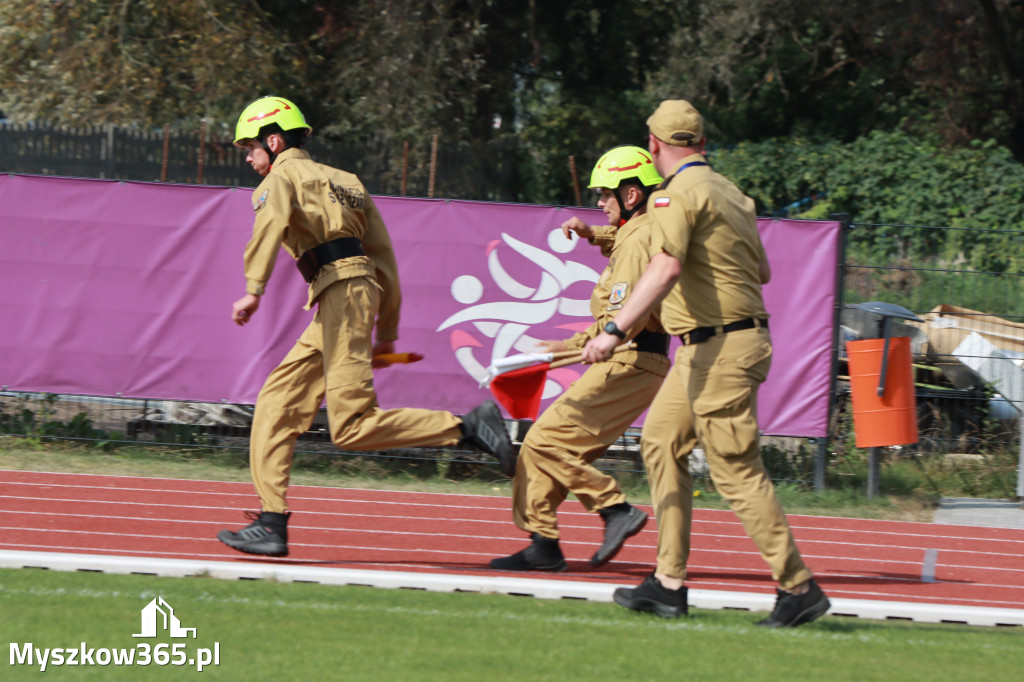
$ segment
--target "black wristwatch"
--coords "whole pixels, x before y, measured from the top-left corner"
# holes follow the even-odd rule
[[[614,321],[610,321],[606,323],[603,329],[604,332],[614,335],[620,339],[625,340],[626,336],[625,332],[618,328]]]

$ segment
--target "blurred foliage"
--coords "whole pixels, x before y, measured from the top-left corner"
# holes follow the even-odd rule
[[[74,439],[91,441],[98,447],[105,448],[109,447],[111,435],[102,430],[95,428],[93,421],[83,412],[76,413],[68,422],[58,418],[56,406],[59,396],[55,394],[45,394],[33,399],[22,397],[13,404],[0,404],[0,435],[12,435],[24,437],[30,442],[37,444],[59,439]]]
[[[484,61],[478,49],[486,34],[479,15],[487,3],[446,0],[411,2],[404,0],[358,0],[344,3],[318,3],[314,7],[316,60],[303,86],[313,119],[324,121],[319,130],[331,138],[361,138],[376,137],[421,140],[435,131],[450,140],[469,139],[476,93],[484,86],[479,78]]]
[[[798,0],[565,0],[557,3],[513,0],[182,0],[170,4],[153,0],[7,0],[0,4],[0,114],[12,120],[194,130],[202,117],[212,132],[231,132],[239,109],[258,95],[279,94],[295,99],[323,139],[360,146],[381,159],[369,166],[385,169],[384,156],[410,141],[412,167],[421,167],[433,136],[447,149],[486,149],[489,143],[516,144],[519,169],[502,174],[525,202],[568,204],[576,200],[568,159],[575,157],[578,185],[585,188],[592,163],[611,145],[645,143],[645,118],[661,98],[689,98],[705,113],[710,139],[723,146],[786,139],[820,163],[826,147],[864,139],[864,152],[878,152],[876,133],[904,132],[909,136],[871,163],[882,171],[829,195],[830,202],[863,204],[860,221],[939,224],[930,215],[994,224],[1015,198],[1008,178],[1019,176],[1014,159],[1024,159],[1024,4],[1017,0],[852,0],[842,3]],[[944,152],[968,151],[974,139],[1010,151],[965,169],[969,181],[996,180],[970,197],[939,183],[893,202],[892,175],[930,173],[928,166],[902,169],[900,163],[919,160],[917,146],[926,144]],[[768,157],[788,172],[752,188],[768,197],[803,198],[798,187],[817,183],[821,169],[800,166],[773,149]],[[936,209],[931,196],[945,191],[963,204]],[[976,159],[952,152],[949,163]]]
[[[269,18],[252,3],[218,2],[187,0],[169,3],[153,0],[80,2],[63,0],[42,3],[31,0],[5,0],[0,9],[0,107],[11,120],[45,120],[76,125],[118,124],[148,127],[170,123],[195,123],[204,116],[225,121],[228,114],[254,97],[253,86],[272,78],[276,69],[301,58],[293,46],[275,35]]]
[[[715,149],[708,155],[716,169],[736,182],[757,202],[760,215],[769,215],[797,199],[813,195],[822,197],[809,211],[793,217],[823,218],[832,213],[849,213],[855,225],[846,259],[853,265],[878,265],[917,269],[915,281],[894,281],[892,272],[878,271],[872,275],[896,302],[915,310],[928,310],[936,304],[954,302],[967,307],[1011,315],[1024,315],[1024,297],[1020,296],[1024,266],[1024,167],[1015,161],[1008,150],[991,141],[952,147],[943,146],[934,138],[921,138],[902,132],[874,131],[847,144],[831,141],[817,143],[798,137],[741,143],[733,147]],[[954,291],[964,283],[959,271],[986,273],[986,284],[971,292]],[[924,229],[920,226],[950,227],[955,229]]]
[[[693,100],[716,125],[710,126],[714,135],[730,141],[763,139],[785,135],[823,135],[847,142],[872,130],[902,127],[913,133],[937,133],[945,144],[964,144],[972,139],[995,139],[1014,150],[1021,159],[1024,148],[1024,82],[1021,78],[1024,53],[1024,4],[1014,0],[851,0],[841,3],[824,3],[817,0],[726,0],[683,3],[689,22],[676,24],[662,67],[649,78],[649,90],[659,98],[678,96]]]
[[[673,26],[686,20],[683,5],[671,0],[647,0],[625,3],[614,0],[564,0],[555,4],[530,1],[525,16],[520,12],[523,2],[492,2],[489,17],[502,22],[507,43],[488,44],[486,81],[494,70],[512,70],[507,94],[511,96],[511,108],[505,111],[513,119],[501,122],[520,135],[526,149],[523,175],[527,194],[534,203],[576,203],[568,158],[575,156],[578,184],[587,204],[592,203],[587,188],[592,166],[606,149],[622,144],[646,145],[646,115],[657,104],[644,92],[646,76],[657,68],[667,47],[666,40]]]

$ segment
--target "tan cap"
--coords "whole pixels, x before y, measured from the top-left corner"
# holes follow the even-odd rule
[[[687,101],[683,100],[664,100],[647,120],[647,124],[651,133],[660,140],[671,145],[687,147],[698,144],[703,137],[703,127],[701,114]]]

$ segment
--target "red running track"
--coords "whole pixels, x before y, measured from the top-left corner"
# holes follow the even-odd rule
[[[289,529],[291,554],[285,559],[261,559],[237,553],[214,539],[218,530],[245,526],[242,511],[259,508],[251,484],[241,483],[0,470],[0,551],[9,550],[157,558],[274,563],[330,567],[472,575],[510,575],[488,568],[489,559],[514,552],[526,545],[526,536],[511,523],[508,498],[499,497],[292,486],[290,494],[293,516]],[[1005,529],[793,515],[789,519],[804,558],[830,597],[1024,610],[1024,530]],[[696,589],[774,594],[774,584],[765,565],[731,511],[697,510],[695,515],[688,585]],[[560,574],[528,574],[546,579],[629,585],[642,579],[652,569],[657,545],[654,518],[605,568],[591,569],[588,560],[602,539],[603,527],[599,517],[570,500],[560,509],[561,541],[570,569]]]

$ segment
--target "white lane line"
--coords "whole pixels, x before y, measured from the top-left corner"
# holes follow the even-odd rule
[[[429,493],[360,489],[338,489],[308,486],[292,486],[291,490],[302,488],[313,490],[347,490],[385,494],[390,496],[425,495],[462,498],[476,502],[483,500],[502,500],[502,506],[481,506],[477,504],[456,505],[447,503],[418,502],[402,500],[369,500],[356,497],[299,497],[296,511],[306,514],[327,514],[338,513],[301,509],[307,505],[322,503],[397,506],[408,508],[422,507],[429,508],[465,509],[477,512],[503,512],[509,509],[509,498],[496,498],[489,496],[455,495],[444,493]],[[838,528],[814,525],[790,524],[802,545],[816,543],[845,544],[840,540],[799,537],[805,531],[825,532],[837,536],[872,534],[872,535],[897,537],[904,541],[910,538],[921,539],[925,545],[929,539],[940,538],[945,542],[970,541],[975,547],[979,543],[994,543],[1024,546],[1024,538],[981,538],[970,535],[950,535],[942,532],[924,533],[893,532],[864,528]],[[698,525],[721,524],[734,529],[734,533],[718,535],[704,533],[704,537],[746,537],[739,522],[728,510],[695,510],[697,517],[693,522]],[[0,499],[51,502],[78,502],[84,504],[130,504],[210,509],[225,509],[221,507],[175,503],[160,504],[109,500],[90,500],[55,498],[36,496],[16,496],[0,494]],[[118,488],[112,490],[172,495],[213,495],[225,497],[244,497],[249,503],[254,495],[253,491],[241,492],[194,491],[150,488]],[[49,484],[34,482],[5,482],[4,484],[74,488],[96,491],[96,487],[83,485]],[[575,511],[570,508],[559,510],[560,518],[593,518],[594,514],[584,511]],[[866,546],[920,549],[920,545],[879,545],[853,541],[848,543],[860,547]],[[722,520],[701,518],[712,513],[730,517]],[[1016,549],[1009,553],[992,552],[996,555],[1016,556],[1020,552]],[[800,518],[822,520],[845,517],[805,517]],[[649,505],[638,505],[649,513],[653,513]],[[929,524],[914,524],[922,528],[929,528]],[[73,474],[77,476],[101,476],[89,474]],[[870,520],[872,524],[884,522],[881,520]]]
[[[517,539],[518,535],[493,535],[405,531],[333,525],[329,527],[293,524],[291,528],[324,532],[375,533],[384,532],[395,535],[420,535],[489,540]],[[805,542],[803,556],[809,560],[856,562],[916,566],[920,563],[915,559],[896,559],[892,557],[847,556],[821,553],[823,547],[816,543]],[[959,561],[943,564],[950,569],[1001,571],[1015,573],[1024,571],[1024,566],[998,567],[986,564],[966,562],[973,556],[1009,557],[1016,559],[1019,555],[1012,552],[1001,553],[966,550],[944,550],[947,555],[957,555]],[[434,523],[453,523],[484,524],[490,527],[507,526],[510,533],[516,531],[508,521],[471,518],[452,518],[368,515],[375,518],[405,521],[422,521]],[[123,521],[215,525],[231,525],[232,520],[209,520],[155,517],[107,516],[98,517],[112,522]],[[16,509],[0,509],[0,513],[7,513],[45,517],[81,517],[82,513],[31,511]],[[695,548],[694,553],[724,553],[757,556],[756,548],[751,544],[746,549],[705,547]],[[868,547],[890,550],[914,550],[919,548],[852,543],[830,542],[821,545],[853,546],[859,550]],[[642,542],[638,538],[653,538],[657,531],[650,528],[644,530],[629,546],[635,549],[655,549],[656,545]],[[101,504],[135,507],[179,507],[174,504],[97,501]],[[347,519],[366,515],[334,512],[302,512],[303,517],[309,515]],[[692,537],[700,539],[737,539],[732,536],[723,536],[694,532]],[[562,524],[563,530],[598,531],[596,527]],[[562,545],[590,545],[591,543],[562,537]],[[10,530],[39,531],[52,529],[36,529],[11,526]],[[237,511],[232,508],[218,507],[206,507],[211,511]],[[810,551],[813,546],[819,551]]]

